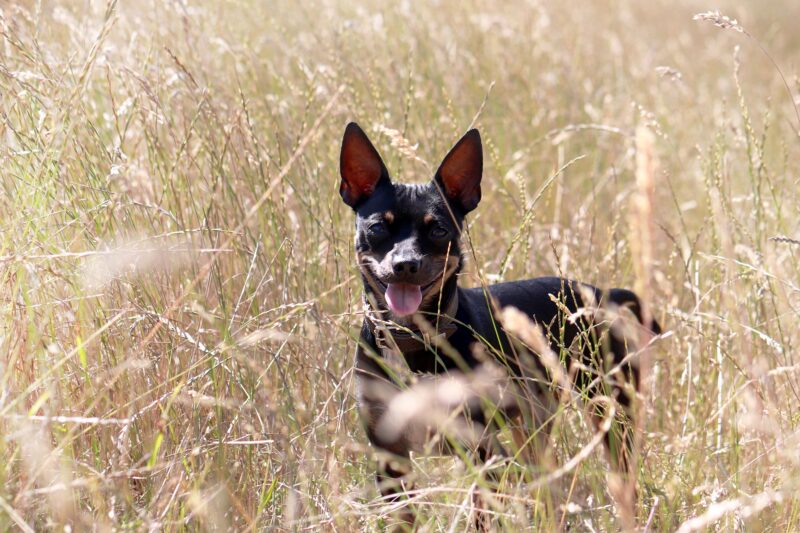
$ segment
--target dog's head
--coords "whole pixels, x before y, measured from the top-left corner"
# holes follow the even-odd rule
[[[395,320],[405,321],[416,312],[436,312],[441,290],[455,291],[455,275],[461,267],[460,235],[465,215],[476,207],[481,197],[480,183],[482,174],[483,160],[480,133],[473,128],[460,139],[446,156],[432,179],[427,183],[410,185],[393,183],[380,156],[358,124],[350,123],[345,130],[340,157],[341,184],[340,193],[345,203],[352,207],[357,216],[355,248],[366,289],[380,306],[390,311]]]

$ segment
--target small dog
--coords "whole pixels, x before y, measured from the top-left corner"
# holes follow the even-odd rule
[[[393,183],[379,154],[359,125],[350,122],[345,129],[340,156],[341,197],[356,213],[355,250],[364,288],[366,308],[355,364],[359,408],[370,442],[391,459],[380,461],[377,477],[382,493],[390,498],[399,498],[406,469],[401,467],[411,451],[422,451],[436,434],[438,428],[401,426],[385,432],[390,406],[410,384],[393,370],[398,362],[419,379],[434,376],[461,376],[466,379],[488,359],[506,370],[519,392],[515,401],[492,399],[500,405],[500,412],[509,419],[521,416],[531,425],[546,425],[547,413],[531,412],[532,396],[536,405],[548,405],[547,397],[556,394],[542,379],[533,379],[518,355],[520,343],[503,328],[497,311],[508,306],[515,307],[540,326],[552,349],[571,369],[573,361],[582,369],[571,383],[584,389],[589,397],[610,392],[626,411],[638,384],[637,366],[628,360],[625,340],[611,332],[603,336],[592,319],[565,320],[568,315],[579,315],[587,298],[604,306],[629,308],[641,323],[641,302],[633,292],[619,288],[604,292],[592,286],[552,276],[467,289],[458,286],[458,276],[464,264],[460,238],[465,216],[479,205],[484,158],[479,130],[471,129],[452,148],[429,183],[409,185]],[[459,417],[480,428],[477,439],[456,439],[483,462],[506,451],[486,436],[496,413],[486,415],[479,400],[462,407]],[[615,467],[627,472],[632,432],[607,432],[605,442]],[[620,381],[591,379],[615,366],[632,387]],[[535,375],[548,376],[547,367],[536,354],[532,358]],[[645,326],[655,334],[661,331],[654,320]],[[447,441],[439,449],[453,451],[452,441]],[[524,346],[535,354],[537,347]],[[541,428],[528,427],[529,434]],[[605,360],[598,361],[600,351]]]

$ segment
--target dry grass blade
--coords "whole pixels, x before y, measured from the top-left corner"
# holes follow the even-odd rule
[[[794,239],[788,237],[782,236],[777,236],[773,237],[770,237],[769,240],[773,242],[796,245],[800,245],[800,240]]]
[[[13,507],[0,496],[0,507],[11,519],[18,528],[25,533],[33,533],[35,531]]]
[[[418,163],[430,174],[432,169],[430,164],[419,156],[418,150],[418,144],[413,144],[407,139],[403,135],[400,131],[381,125],[376,126],[377,131],[389,138],[392,147],[405,157]]]
[[[709,11],[696,14],[693,16],[693,20],[705,21],[713,23],[716,26],[725,29],[732,29],[741,33],[744,33],[744,28],[739,24],[737,20],[721,14],[718,10],[713,11]]]

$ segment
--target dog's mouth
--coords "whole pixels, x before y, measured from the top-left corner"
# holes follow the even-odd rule
[[[391,312],[398,317],[404,317],[414,314],[420,307],[423,297],[433,286],[437,282],[437,278],[430,282],[424,285],[410,283],[392,282],[385,282],[376,277],[375,280],[384,293],[385,301]]]

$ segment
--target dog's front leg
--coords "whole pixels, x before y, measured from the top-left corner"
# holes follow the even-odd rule
[[[501,481],[501,472],[493,463],[506,459],[510,456],[497,437],[499,429],[493,422],[488,422],[482,412],[475,412],[469,417],[474,426],[484,428],[476,447],[471,455],[479,466],[490,466],[485,471],[485,478],[489,486],[484,488],[476,486],[472,496],[472,501],[474,509],[474,516],[473,523],[477,531],[482,533],[494,530],[494,522],[489,503],[492,499],[489,495],[497,492]]]
[[[383,457],[379,459],[376,475],[376,479],[379,490],[384,500],[393,507],[398,507],[392,514],[398,522],[395,527],[395,531],[413,531],[416,515],[413,506],[405,501],[407,491],[410,487],[409,482],[406,478],[409,471],[401,466],[401,461],[405,458]]]
[[[380,431],[379,426],[386,413],[388,405],[400,391],[381,371],[377,365],[359,353],[360,357],[357,362],[357,382],[359,409],[368,439],[378,452],[378,462],[376,474],[377,485],[383,499],[392,511],[390,515],[400,523],[394,528],[398,531],[412,531],[416,515],[411,504],[403,501],[407,499],[406,493],[411,487],[408,477],[411,470],[409,462],[410,452],[413,448],[407,434],[402,432],[398,435],[387,435],[387,431]]]
[[[398,522],[394,527],[393,531],[412,531],[415,523],[416,513],[413,504],[407,501],[407,492],[414,487],[410,479],[411,467],[409,461],[409,454],[410,450],[405,439],[389,442],[384,439],[368,425],[366,429],[369,440],[379,451],[376,475],[377,485],[384,502],[390,507],[390,516]]]

